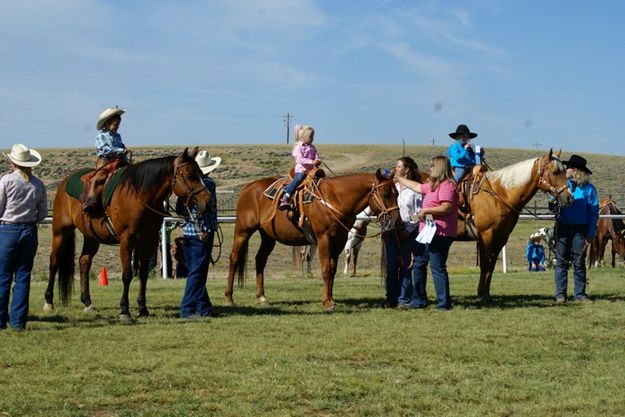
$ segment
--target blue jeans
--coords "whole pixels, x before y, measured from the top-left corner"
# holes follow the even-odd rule
[[[566,298],[567,294],[568,266],[572,264],[574,272],[573,274],[574,280],[574,296],[576,300],[586,296],[586,273],[585,260],[582,253],[587,233],[587,225],[570,225],[557,223],[557,231],[556,244],[557,252],[556,256],[557,260],[555,271],[555,297],[562,296]]]
[[[453,238],[435,235],[430,244],[423,244],[417,243],[413,271],[413,283],[415,290],[415,296],[410,302],[411,307],[424,308],[427,304],[426,280],[427,278],[427,265],[429,261],[432,272],[434,286],[437,296],[437,308],[445,310],[452,308],[449,286],[449,280],[446,268],[446,263],[450,247],[453,242]]]
[[[307,175],[307,173],[297,172],[299,173],[296,173],[294,178],[285,189],[284,192],[290,196],[292,196],[295,191],[297,187]]]
[[[415,269],[419,256],[419,243],[415,240],[418,233],[418,229],[408,235],[405,231],[401,236],[402,256],[403,268],[400,269],[400,292],[398,300],[399,304],[408,304],[418,308],[416,285],[415,275],[416,277]],[[414,259],[413,269],[409,268],[411,260],[411,255],[413,255],[415,260]]]
[[[409,283],[406,279],[403,280],[400,298],[400,303],[408,304],[414,308],[424,308],[427,304],[426,279],[427,281],[427,268],[429,260],[429,255],[428,246],[417,242],[413,238],[413,243],[412,252],[414,256],[412,272]]]
[[[199,316],[208,316],[212,311],[212,305],[206,288],[207,278],[214,236],[214,233],[210,233],[206,243],[195,236],[185,236],[182,243],[185,259],[188,269],[184,294],[181,302],[180,311],[180,318],[186,318],[196,315]]]
[[[25,329],[28,314],[31,272],[38,245],[37,227],[35,223],[27,224],[0,224],[0,329],[6,329],[9,317],[11,328]],[[14,278],[15,282],[13,289],[13,296],[10,313],[8,309],[9,305],[10,289]]]
[[[403,282],[403,278],[408,274],[408,269],[410,262],[411,246],[406,240],[401,238],[401,231],[397,230],[389,230],[383,234],[386,262],[386,303],[392,306],[397,305],[400,297],[400,287]]]
[[[457,184],[458,183],[459,183],[461,179],[462,179],[467,171],[467,168],[465,167],[455,167],[453,168],[454,174],[454,178]]]

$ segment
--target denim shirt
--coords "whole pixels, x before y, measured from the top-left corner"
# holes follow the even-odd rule
[[[202,179],[204,184],[207,188],[211,196],[211,206],[209,210],[204,213],[205,214],[200,216],[196,207],[188,207],[197,221],[197,228],[183,203],[184,197],[179,197],[176,204],[176,212],[184,218],[185,222],[182,228],[184,236],[198,236],[202,233],[207,233],[216,232],[218,227],[217,214],[217,207],[216,186],[214,181],[209,176],[203,176]]]
[[[104,157],[123,154],[126,148],[122,140],[121,136],[117,133],[113,133],[107,130],[103,129],[98,133],[95,140],[96,154],[97,157]]]
[[[456,142],[450,146],[448,150],[448,154],[450,161],[452,167],[457,168],[455,167],[463,168],[470,167],[476,165],[476,156],[474,151],[470,147],[468,150],[464,148],[462,141],[456,139]]]
[[[588,183],[581,186],[570,180],[566,180],[572,195],[572,205],[562,208],[557,219],[558,223],[570,225],[588,225],[588,234],[587,236],[591,238],[595,236],[597,221],[599,217],[599,201],[596,189],[592,184]]]

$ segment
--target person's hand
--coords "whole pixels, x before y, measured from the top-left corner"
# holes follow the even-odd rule
[[[313,165],[318,166],[321,164],[321,160],[318,159],[313,161]]]
[[[471,150],[472,148],[471,149],[471,144],[467,142],[468,143],[465,143],[463,147],[467,150]]]
[[[419,221],[423,222],[425,219],[426,214],[424,210],[423,209],[419,211],[417,215]]]

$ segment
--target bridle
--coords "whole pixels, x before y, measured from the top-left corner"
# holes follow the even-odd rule
[[[208,193],[208,190],[205,185],[201,181],[201,185],[193,189],[189,186],[183,176],[181,181],[177,181],[181,173],[181,168],[186,166],[192,164],[191,162],[186,162],[181,164],[176,164],[172,178],[171,189],[171,193],[178,195],[175,191],[176,184],[179,184],[183,189],[183,194],[179,196],[185,198],[185,206],[189,206],[192,199],[196,200],[195,195],[196,195],[204,191]]]
[[[554,172],[551,170],[547,171],[545,168],[554,160],[549,161],[547,164],[543,165],[543,159],[542,157],[537,161],[539,162],[537,171],[538,183],[537,185],[539,189],[548,194],[554,197],[556,204],[559,205],[560,199],[560,194],[568,189],[568,185],[565,180],[565,184],[558,188],[554,187],[550,180],[545,180],[545,175],[548,179],[550,174]]]
[[[394,200],[395,204],[388,207],[386,205],[380,194],[379,188],[386,185],[385,183],[381,182],[380,183],[376,177],[376,182],[373,183],[371,189],[369,196],[369,199],[374,201],[381,209],[380,213],[377,214],[378,221],[381,225],[389,223],[390,225],[391,217],[391,212],[399,209],[397,203],[397,199]],[[368,205],[371,207],[371,204]]]

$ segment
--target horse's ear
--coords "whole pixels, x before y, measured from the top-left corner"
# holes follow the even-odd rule
[[[553,150],[551,147],[549,150],[548,159],[551,160],[553,155]]]
[[[556,155],[559,159],[560,158],[561,152],[561,148],[560,148],[557,153]]]
[[[197,155],[199,151],[199,149],[196,145],[190,152],[189,154],[190,158],[191,156],[194,160]]]

